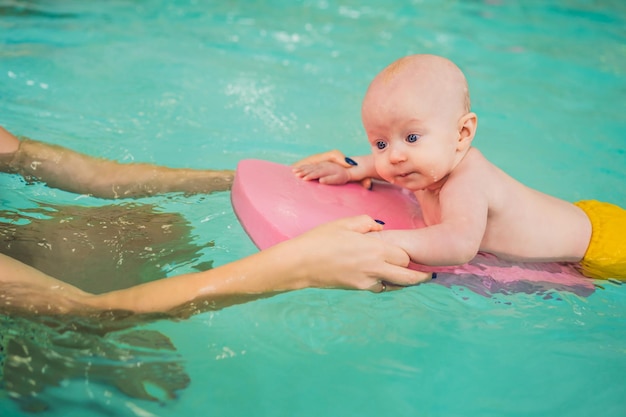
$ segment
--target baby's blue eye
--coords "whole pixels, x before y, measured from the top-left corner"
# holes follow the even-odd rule
[[[381,150],[385,148],[386,147],[386,143],[383,141],[377,141],[376,143],[376,147]]]
[[[406,141],[409,143],[414,143],[421,137],[417,134],[410,134],[406,137]]]

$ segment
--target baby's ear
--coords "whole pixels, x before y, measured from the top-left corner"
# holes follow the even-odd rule
[[[477,116],[474,112],[469,112],[459,119],[458,126],[458,130],[459,134],[457,150],[464,151],[469,148],[474,137],[476,132],[477,126]]]

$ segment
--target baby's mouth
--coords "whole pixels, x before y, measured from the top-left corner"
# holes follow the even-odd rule
[[[398,174],[393,175],[391,183],[396,184],[403,184],[407,181],[407,177],[412,173],[398,173]]]
[[[411,171],[409,172],[397,173],[392,176],[392,181],[389,182],[393,183],[403,183],[407,181],[407,178],[411,176],[415,172]]]

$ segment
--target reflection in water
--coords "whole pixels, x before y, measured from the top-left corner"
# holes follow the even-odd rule
[[[46,5],[44,4],[40,5],[35,2],[29,2],[19,3],[15,2],[14,4],[0,4],[0,16],[11,17],[26,18],[41,17],[49,19],[61,18],[66,19],[80,17],[76,14],[70,13],[62,13],[46,10]]]
[[[24,411],[44,411],[50,407],[45,391],[48,386],[62,386],[64,382],[79,378],[83,379],[88,390],[90,384],[106,384],[134,398],[161,402],[175,398],[178,391],[187,387],[190,381],[182,363],[182,359],[167,336],[153,330],[129,329],[133,324],[138,324],[136,320],[110,320],[101,316],[98,320],[72,317],[44,317],[30,318],[0,316],[2,332],[0,336],[0,384]]]
[[[160,278],[173,268],[197,262],[200,256],[200,247],[190,243],[191,225],[178,213],[158,212],[152,205],[122,204],[99,207],[67,206],[49,204],[36,209],[26,210],[0,210],[0,252],[48,274],[92,293],[99,293],[123,288]],[[210,269],[210,264],[202,264],[203,269]]]
[[[61,386],[71,380],[84,380],[86,388],[96,383],[112,387],[131,397],[162,402],[173,398],[190,383],[180,356],[167,336],[153,330],[143,329],[139,326],[147,321],[172,316],[156,315],[138,317],[119,312],[105,312],[86,317],[13,316],[0,313],[0,386],[26,411],[41,411],[53,407],[54,401],[46,387]],[[152,205],[120,204],[101,207],[61,206],[48,204],[34,210],[0,210],[0,252],[89,292],[99,293],[127,287],[164,277],[169,270],[184,264],[195,264],[197,268],[209,269],[210,261],[198,266],[201,247],[191,243],[191,225],[180,214],[159,212]],[[216,307],[212,305],[190,305],[178,312],[183,315]]]

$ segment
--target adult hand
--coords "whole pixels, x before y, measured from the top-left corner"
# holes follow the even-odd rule
[[[365,289],[379,293],[389,287],[413,285],[429,280],[432,274],[408,269],[410,259],[404,250],[366,233],[382,230],[382,226],[366,215],[338,220],[318,227],[300,236],[281,244],[289,257],[299,266],[300,287],[328,287],[358,289]]]
[[[301,160],[293,164],[293,173],[300,178],[307,180],[319,179],[320,182],[325,184],[338,185],[353,181],[359,181],[366,189],[371,189],[372,185],[372,178],[366,175],[362,175],[355,179],[354,168],[359,165],[356,160],[346,156],[338,150],[332,150],[325,152],[312,155]],[[336,164],[333,170],[329,163]]]
[[[293,168],[293,171],[296,176],[306,181],[317,180],[322,184],[335,185],[342,185],[351,181],[350,173],[348,168],[345,168],[333,162],[318,162],[320,163],[302,165]]]
[[[293,164],[294,168],[297,168],[302,166],[307,165],[317,164],[323,162],[332,162],[341,166],[347,168],[354,165],[354,163],[348,163],[349,158],[347,158],[343,153],[338,150],[332,150],[325,152],[321,153],[312,155],[301,160]]]

